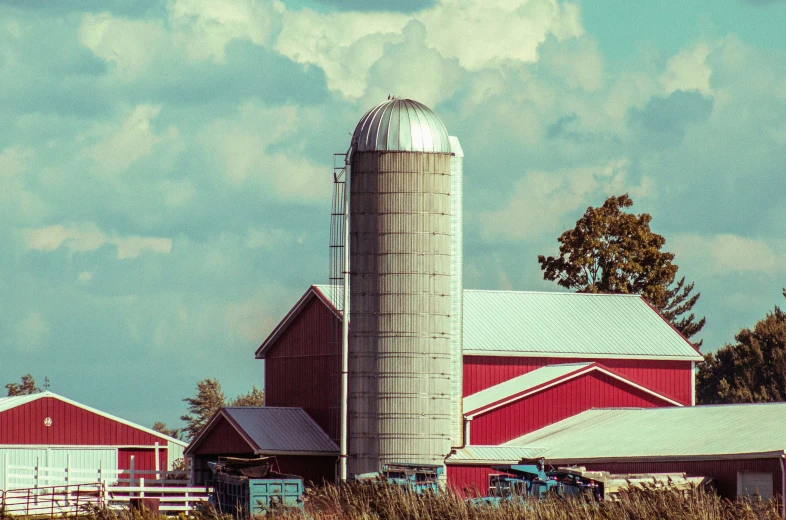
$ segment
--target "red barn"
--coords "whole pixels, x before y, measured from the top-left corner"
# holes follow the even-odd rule
[[[224,407],[214,414],[206,425],[187,447],[185,455],[191,459],[192,485],[204,485],[212,475],[207,462],[216,462],[219,456],[251,457],[260,456],[276,456],[277,472],[299,475],[308,482],[321,483],[325,480],[333,481],[336,461],[339,454],[339,448],[317,424],[300,408],[265,407]]]
[[[726,405],[645,409],[603,409],[589,410],[506,443],[501,446],[469,446],[455,451],[447,460],[454,489],[465,493],[484,492],[489,473],[498,473],[490,468],[495,464],[514,464],[523,458],[529,459],[544,456],[554,467],[574,465],[617,473],[683,473],[711,478],[719,493],[731,499],[756,492],[764,499],[784,494],[786,487],[786,403]]]
[[[642,298],[635,295],[612,295],[464,290],[463,386],[465,425],[465,445],[494,445],[504,443],[595,407],[678,407],[694,405],[694,364],[703,357]],[[333,287],[312,285],[257,350],[256,357],[265,361],[265,405],[302,408],[334,441],[339,438],[340,346],[334,337],[341,318],[332,298]],[[449,458],[447,472],[450,483],[459,472],[453,470]],[[481,488],[486,485],[485,480],[474,483]]]
[[[29,467],[38,466],[59,469],[62,477],[52,478],[37,485],[59,485],[65,483],[64,469],[101,471],[115,476],[118,471],[131,469],[132,458],[135,471],[150,471],[171,469],[172,461],[182,457],[186,443],[50,392],[43,392],[30,395],[0,398],[0,489],[28,487],[28,478],[9,476],[15,474],[26,474],[24,470],[9,471],[10,467]]]

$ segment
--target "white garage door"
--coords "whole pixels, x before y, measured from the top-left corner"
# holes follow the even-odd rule
[[[772,473],[758,472],[738,472],[737,477],[737,496],[751,496],[757,493],[764,500],[770,499],[773,495],[773,477]]]
[[[99,467],[103,470],[116,470],[118,466],[117,448],[74,448],[13,447],[15,448],[0,448],[0,489],[10,489],[31,487],[35,486],[35,466],[52,469],[54,471],[39,471],[39,477],[51,477],[39,479],[38,486],[62,485],[66,483],[66,468],[92,470],[91,473],[73,472],[74,477],[86,478],[96,481]],[[91,478],[94,470],[96,479]]]

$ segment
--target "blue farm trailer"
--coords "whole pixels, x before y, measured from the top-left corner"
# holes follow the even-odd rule
[[[275,457],[265,457],[250,459],[220,457],[217,463],[208,463],[214,474],[212,482],[213,491],[210,497],[210,503],[218,512],[232,515],[238,519],[264,515],[276,510],[291,508],[303,509],[303,500],[304,484],[300,476],[277,473],[272,469],[275,464]]]

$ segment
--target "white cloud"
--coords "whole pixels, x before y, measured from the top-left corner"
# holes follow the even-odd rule
[[[195,198],[197,193],[195,188],[190,180],[186,179],[178,181],[165,181],[161,183],[161,188],[165,194],[165,201],[168,206],[173,207],[182,207],[186,206]]]
[[[176,0],[170,4],[170,19],[178,41],[185,48],[187,57],[195,61],[210,59],[217,62],[224,62],[224,49],[227,43],[235,39],[247,39],[258,45],[269,46],[276,31],[284,5],[277,0],[260,2],[252,0]]]
[[[538,47],[550,33],[560,40],[581,36],[583,32],[578,5],[567,2],[560,3],[556,0],[493,0],[481,3],[468,0],[443,0],[441,4],[423,13],[422,19],[428,29],[430,43],[445,56],[458,58],[462,66],[470,70],[477,70],[503,60],[514,60],[526,62],[536,62]]]
[[[286,242],[295,241],[294,234],[290,231],[280,228],[249,228],[244,243],[245,247],[251,249],[269,249],[280,245]]]
[[[20,347],[31,349],[35,349],[39,348],[49,335],[50,329],[49,323],[46,320],[39,312],[30,312],[25,318],[18,322],[16,329],[18,343]]]
[[[79,282],[86,284],[90,282],[91,281],[93,277],[93,273],[92,273],[88,271],[83,271],[79,273],[77,278]]]
[[[384,56],[373,65],[368,75],[363,105],[373,106],[389,94],[415,99],[430,107],[444,99],[450,98],[458,87],[462,77],[462,70],[456,59],[445,58],[433,48],[429,48],[426,43],[426,30],[422,23],[413,20],[403,29],[401,43],[386,45]]]
[[[215,120],[200,136],[200,140],[207,149],[213,150],[223,163],[222,168],[226,180],[235,185],[256,184],[266,191],[272,188],[274,193],[282,197],[305,200],[323,199],[330,196],[331,184],[330,170],[324,165],[318,165],[303,157],[281,151],[269,151],[270,146],[284,139],[295,138],[299,123],[302,119],[301,109],[289,106],[271,108],[252,103],[246,103],[240,109],[236,118]]]
[[[660,77],[660,81],[666,94],[679,90],[687,91],[696,90],[705,95],[715,95],[709,83],[712,71],[706,60],[711,50],[709,44],[701,43],[692,48],[684,49],[668,60],[666,69]]]
[[[165,141],[176,138],[179,132],[174,128],[170,128],[166,135],[155,135],[151,126],[151,122],[159,113],[162,107],[144,104],[137,106],[125,116],[119,124],[113,125],[99,125],[93,129],[92,134],[99,136],[100,141],[88,149],[86,153],[94,162],[98,170],[103,173],[111,173],[125,170],[135,162],[151,153],[155,146]]]
[[[55,251],[64,245],[71,253],[80,252],[92,252],[107,244],[115,246],[117,250],[117,258],[121,260],[137,258],[145,249],[160,254],[167,254],[171,252],[173,242],[169,238],[134,236],[121,237],[116,234],[108,235],[102,232],[94,223],[84,223],[86,224],[55,225],[38,228],[25,229],[22,234],[27,249],[48,252]]]
[[[95,14],[84,14],[79,30],[80,42],[97,56],[115,65],[113,72],[115,76],[126,80],[135,78],[147,69],[151,62],[171,49],[167,33],[161,21],[147,20],[130,20],[114,17],[107,13]]]
[[[298,62],[318,65],[325,71],[329,87],[351,97],[361,97],[366,90],[367,70],[384,55],[386,44],[396,44],[402,41],[402,31],[410,20],[417,20],[426,27],[426,43],[446,58],[455,58],[465,69],[475,71],[511,60],[526,62],[537,61],[538,46],[551,34],[560,40],[583,35],[578,5],[566,2],[561,4],[555,0],[498,0],[480,3],[467,0],[444,0],[437,5],[414,14],[354,12],[320,13],[307,9],[284,12],[283,28],[275,44],[276,50]],[[417,71],[428,72],[428,68],[417,58],[401,66]]]
[[[172,242],[170,238],[130,236],[122,238],[118,237],[113,237],[108,240],[109,243],[114,244],[117,248],[117,258],[121,260],[126,259],[132,259],[138,257],[145,249],[160,254],[167,254],[171,252],[172,246]]]
[[[631,185],[628,179],[628,160],[622,159],[597,168],[577,168],[550,172],[538,171],[528,172],[515,184],[510,199],[506,205],[498,210],[481,213],[479,219],[484,234],[490,241],[499,238],[510,240],[532,239],[537,237],[552,235],[567,226],[566,217],[594,201],[600,193],[606,196],[629,193],[633,199],[638,199],[650,195],[653,188],[651,181],[645,177],[639,185]]]
[[[25,178],[29,171],[29,165],[33,155],[33,150],[20,147],[10,147],[0,151],[0,219],[7,222],[35,220],[45,213],[46,206],[36,193],[28,188]]]
[[[596,91],[604,85],[604,62],[597,42],[593,37],[586,36],[579,38],[543,46],[540,60],[546,68],[553,71],[568,87],[573,88],[579,87],[587,91]]]
[[[709,236],[692,234],[675,235],[671,242],[673,250],[676,255],[677,259],[685,259],[690,262],[694,269],[699,269],[711,275],[719,275],[731,273],[758,272],[768,274],[773,274],[786,271],[786,241],[776,240],[755,239],[733,234],[720,234]]]

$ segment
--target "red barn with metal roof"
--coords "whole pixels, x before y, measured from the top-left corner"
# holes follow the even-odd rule
[[[694,405],[694,364],[703,357],[640,296],[464,290],[463,388],[466,444],[495,444],[502,443],[596,407],[676,407]],[[256,357],[265,361],[264,380],[266,405],[302,408],[334,441],[339,438],[340,347],[334,336],[342,318],[333,302],[333,286],[311,286],[257,350]],[[449,483],[452,479],[450,464],[447,471]]]
[[[225,407],[216,412],[206,425],[187,447],[185,455],[191,459],[192,475],[192,485],[202,485],[211,477],[207,463],[217,460],[219,456],[276,456],[279,472],[298,475],[311,482],[320,483],[324,480],[334,481],[335,465],[339,450],[337,446],[314,420],[300,408],[260,407]]]
[[[648,409],[626,408],[589,410],[497,446],[468,446],[451,454],[447,461],[452,484],[459,492],[471,492],[474,486],[482,492],[486,489],[478,484],[485,483],[495,464],[514,464],[523,458],[529,459],[544,456],[553,467],[573,465],[616,473],[683,473],[711,478],[720,494],[731,499],[756,492],[765,499],[786,493],[786,403],[761,403]]]
[[[172,462],[182,456],[186,443],[48,391],[29,395],[0,398],[0,489],[8,489],[13,484],[8,477],[8,466],[31,466],[35,464],[50,467],[65,467],[67,462],[74,469],[130,470],[133,457],[135,470],[148,471],[171,469]]]

